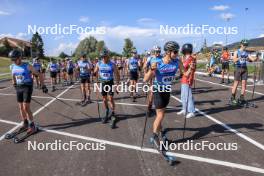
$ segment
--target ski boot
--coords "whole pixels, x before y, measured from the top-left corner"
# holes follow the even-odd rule
[[[24,132],[27,131],[28,127],[28,122],[26,119],[23,123],[22,127],[19,128],[19,130],[12,133],[9,133],[5,135],[5,139],[11,139],[18,135],[19,134]]]
[[[229,104],[232,106],[237,106],[238,105],[238,101],[236,100],[234,95],[232,95],[229,101]]]
[[[101,117],[103,118],[101,119],[103,124],[107,123],[108,119],[109,111],[108,107],[106,110],[105,117]]]
[[[114,112],[112,112],[111,117],[110,126],[113,130],[116,126],[117,118]]]
[[[55,86],[53,84],[52,88],[52,92],[56,91],[55,90]]]

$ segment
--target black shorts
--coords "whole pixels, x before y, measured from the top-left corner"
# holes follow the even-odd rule
[[[16,89],[17,98],[17,102],[21,103],[25,102],[23,103],[29,103],[31,102],[31,98],[33,90],[33,85],[24,85],[22,86],[17,86]]]
[[[68,75],[72,75],[73,73],[73,69],[68,69],[67,72]]]
[[[50,77],[52,78],[56,78],[57,76],[57,72],[50,72]]]
[[[170,92],[153,92],[153,96],[154,104],[156,109],[161,109],[166,108],[169,103],[170,99]]]
[[[46,69],[42,69],[42,71],[40,72],[45,73],[46,71]]]
[[[87,76],[85,77],[82,76],[80,77],[81,81],[82,84],[86,83],[90,83],[90,76]]]
[[[118,70],[122,70],[124,68],[122,67],[118,67]]]
[[[112,79],[111,81],[103,82],[100,83],[102,87],[101,94],[103,96],[108,96],[106,95],[113,96],[114,96],[114,92],[113,88],[114,82]]]
[[[247,80],[248,76],[248,71],[246,67],[237,67],[236,69],[235,67],[234,76],[235,81]]]
[[[229,70],[229,62],[223,62],[222,65],[222,70]]]
[[[133,80],[137,81],[138,79],[138,72],[130,71],[130,80]]]
[[[67,72],[66,68],[64,68],[63,67],[62,72]]]

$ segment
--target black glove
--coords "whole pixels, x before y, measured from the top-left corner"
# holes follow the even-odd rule
[[[17,86],[17,84],[15,83],[13,85],[15,89]]]
[[[42,89],[43,93],[48,93],[48,90],[45,84],[44,86],[43,84]]]

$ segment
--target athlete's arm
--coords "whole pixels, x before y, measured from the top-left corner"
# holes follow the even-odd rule
[[[154,78],[156,69],[157,69],[157,63],[153,63],[151,66],[151,69],[145,74],[144,78],[144,82],[147,82],[153,78]]]
[[[234,57],[233,60],[235,64],[239,59],[238,58],[238,54],[236,50],[234,53]]]
[[[93,73],[96,78],[96,79],[98,83],[98,74],[99,68],[97,63],[94,70],[94,73]]]
[[[144,61],[143,66],[144,73],[147,73],[147,59],[145,57]]]
[[[119,85],[120,80],[120,76],[118,71],[116,65],[114,65],[114,73],[117,85],[118,83]]]
[[[32,65],[28,65],[28,69],[34,74],[32,75],[38,76],[40,80],[40,84],[43,85],[44,85],[44,81],[43,76],[40,72],[38,72],[34,69]]]

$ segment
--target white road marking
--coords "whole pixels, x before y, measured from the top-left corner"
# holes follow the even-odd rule
[[[43,96],[33,96],[31,97],[36,98],[49,99],[53,99],[53,97]],[[0,95],[7,96],[16,96],[16,94],[10,94],[4,93],[0,93]]]
[[[134,145],[126,144],[118,142],[115,142],[107,140],[90,137],[85,136],[71,133],[54,130],[49,129],[45,128],[41,128],[41,130],[50,133],[79,139],[83,140],[96,142],[101,143],[105,143],[105,144],[117,147],[133,150],[150,153],[159,154],[160,153],[156,150],[152,148],[147,148]],[[256,167],[241,164],[225,161],[208,158],[197,156],[190,155],[172,152],[167,152],[168,155],[173,156],[184,159],[202,162],[211,164],[216,165],[224,166],[226,167],[239,169],[258,173],[264,173],[264,169]],[[4,122],[5,123],[19,125],[19,123],[4,120],[0,120],[0,122]]]
[[[43,109],[52,103],[57,99],[55,98],[58,98],[68,91],[73,85],[69,87],[62,92],[54,98],[48,102],[43,106],[33,113],[33,117],[43,110]],[[22,124],[22,122],[20,123],[15,127],[4,134],[0,137],[0,141],[4,139],[4,138],[7,133],[11,133],[21,126]]]
[[[0,89],[1,90],[5,90],[13,87],[14,86],[10,86]]]
[[[204,80],[196,78],[195,80],[197,80],[201,82],[207,83],[215,85],[218,85],[223,87],[232,88],[232,86],[225,85],[217,83],[216,83],[209,81]],[[264,95],[264,93],[256,92],[255,90],[255,94],[262,95]],[[253,91],[247,90],[246,91],[246,92],[251,93],[253,93]],[[242,90],[240,88],[237,89]]]
[[[220,125],[229,131],[230,131],[247,141],[259,148],[263,150],[264,150],[264,145],[245,135],[241,133],[220,121],[211,116],[206,114],[206,113],[202,111],[197,108],[194,109],[200,114],[206,117],[212,121]],[[170,96],[179,102],[180,102],[182,101],[178,98],[172,95]]]
[[[115,104],[120,105],[134,106],[138,106],[147,107],[147,105],[139,104],[127,103],[115,102]],[[82,99],[78,99],[62,98],[56,98],[60,100],[69,101],[80,102],[81,100]],[[53,97],[37,96],[31,96],[34,98],[38,98],[49,99],[53,99]],[[0,95],[11,96],[17,96],[14,94],[8,94],[0,93]],[[167,109],[176,109],[175,107],[171,106],[167,106]],[[100,104],[102,104],[102,101],[99,101]]]

